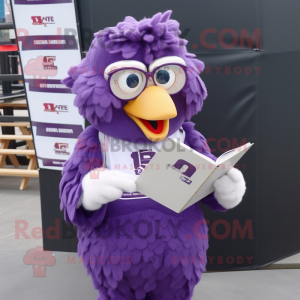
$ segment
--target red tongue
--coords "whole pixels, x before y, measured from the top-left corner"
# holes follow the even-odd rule
[[[156,120],[157,124],[157,129],[154,129],[150,123],[149,121],[142,119],[141,120],[143,123],[152,133],[159,134],[163,131],[164,121],[161,120],[157,121]]]

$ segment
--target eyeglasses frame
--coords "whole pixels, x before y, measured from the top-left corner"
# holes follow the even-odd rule
[[[154,75],[159,69],[165,66],[172,66],[176,65],[182,68],[185,74],[185,83],[183,87],[177,92],[173,94],[169,94],[171,95],[175,95],[182,91],[186,86],[187,80],[187,67],[184,65],[176,63],[169,63],[158,66],[151,72],[146,72],[143,70],[137,68],[131,67],[120,68],[112,71],[108,74],[108,77],[107,82],[109,86],[109,89],[112,95],[119,99],[123,101],[130,101],[135,99],[142,94],[142,93],[147,87],[148,82],[150,77],[152,79],[154,86],[158,86],[155,81]],[[146,78],[144,87],[138,95],[130,99],[124,99],[117,96],[116,96],[114,92],[112,91],[110,81],[111,83],[112,76],[116,73],[125,70],[135,70],[140,72],[144,74],[145,78]]]

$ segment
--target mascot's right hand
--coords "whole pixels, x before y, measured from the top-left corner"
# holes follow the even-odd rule
[[[136,183],[135,185],[136,178],[135,176],[127,174],[123,172],[112,170],[99,171],[99,176],[92,176],[91,172],[85,175],[82,182],[82,194],[77,207],[83,206],[86,210],[93,211],[100,209],[104,204],[111,202],[118,199],[122,196],[123,192],[132,192],[136,191]]]

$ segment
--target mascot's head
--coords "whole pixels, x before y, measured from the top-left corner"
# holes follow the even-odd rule
[[[95,128],[109,136],[134,142],[161,141],[178,130],[186,119],[188,120],[200,110],[207,95],[206,88],[199,75],[204,68],[203,62],[197,60],[193,54],[188,53],[186,47],[187,41],[179,37],[180,31],[178,22],[170,19],[171,11],[163,13],[158,13],[151,18],[138,21],[131,17],[127,17],[115,27],[110,27],[97,32],[86,57],[77,67],[73,67],[68,71],[69,77],[63,80],[64,84],[72,89],[76,96],[74,103],[83,117],[87,119]]]

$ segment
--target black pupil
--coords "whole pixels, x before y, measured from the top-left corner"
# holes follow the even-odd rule
[[[132,74],[128,76],[127,79],[127,84],[129,88],[133,88],[137,87],[139,83],[139,79],[137,75],[133,74]]]
[[[156,74],[156,81],[160,84],[165,84],[169,82],[170,78],[170,77],[169,73],[165,70],[159,70]]]

